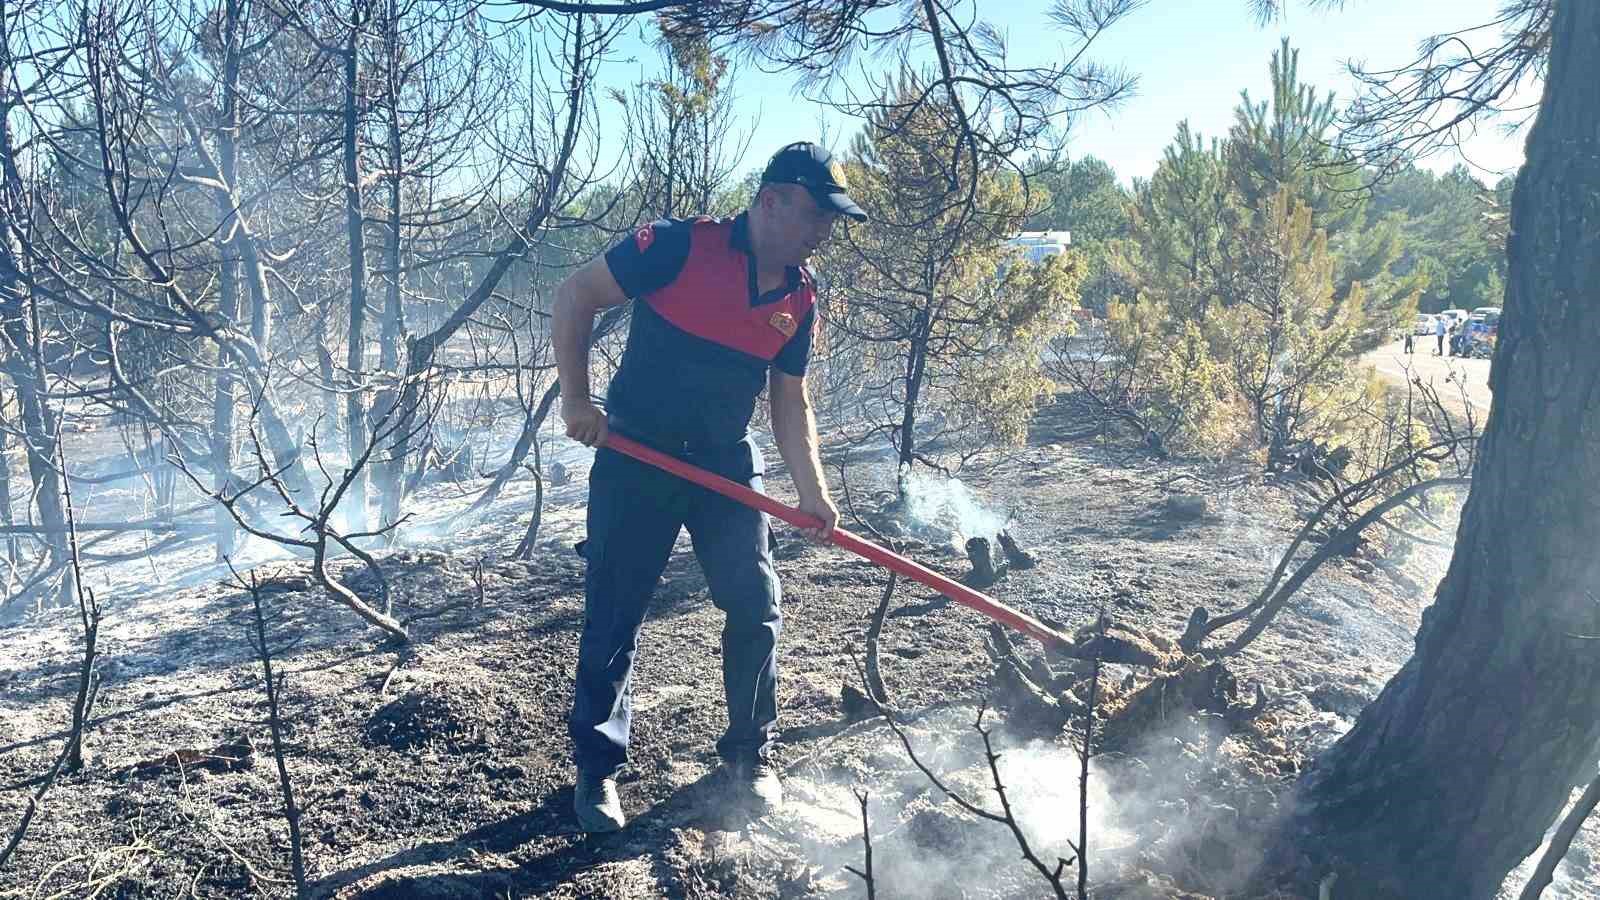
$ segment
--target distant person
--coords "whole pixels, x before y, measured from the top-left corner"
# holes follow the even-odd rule
[[[1415,328],[1410,328],[1405,331],[1403,339],[1403,350],[1408,356],[1414,353],[1414,337]]]
[[[615,832],[625,824],[614,778],[628,757],[635,654],[647,607],[681,529],[687,527],[714,604],[725,613],[719,648],[728,724],[716,746],[735,802],[764,813],[782,805],[782,786],[769,760],[778,712],[776,646],[783,620],[766,515],[603,446],[610,430],[761,491],[764,464],[748,429],[758,398],[768,393],[774,442],[795,485],[799,509],[821,521],[806,537],[823,541],[838,519],[818,458],[817,436],[805,378],[816,312],[814,282],[805,265],[842,216],[864,221],[866,215],[847,194],[844,169],[818,144],[790,143],[770,159],[747,211],[731,219],[669,219],[644,226],[574,273],[559,287],[551,320],[567,436],[597,449],[589,479],[584,626],[579,643],[574,701],[568,723],[578,774],[573,807],[582,832]],[[590,400],[588,339],[597,310],[635,299],[627,344],[601,410]]]
[[[1436,338],[1436,345],[1435,356],[1444,356],[1446,351],[1446,345],[1447,327],[1443,317],[1439,317],[1435,321],[1434,333]]]

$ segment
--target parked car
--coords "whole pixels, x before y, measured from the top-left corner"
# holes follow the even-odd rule
[[[1472,358],[1488,359],[1492,357],[1497,340],[1497,335],[1486,327],[1474,328],[1470,327],[1463,330],[1457,355]]]
[[[1492,355],[1494,343],[1497,337],[1499,308],[1485,307],[1474,311],[1451,338],[1451,348],[1454,355],[1467,357],[1488,358]]]
[[[1431,335],[1434,331],[1435,316],[1428,314],[1423,314],[1419,313],[1416,317],[1413,328],[1412,335],[1419,336]]]
[[[1497,333],[1499,320],[1502,312],[1501,307],[1481,307],[1473,310],[1471,321],[1480,322],[1491,334]]]

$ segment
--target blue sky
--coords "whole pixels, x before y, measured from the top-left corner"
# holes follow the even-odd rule
[[[1292,1],[1284,19],[1262,28],[1251,18],[1246,0],[1154,0],[1100,36],[1093,57],[1104,63],[1121,65],[1140,76],[1139,93],[1109,114],[1093,113],[1072,125],[1069,149],[1073,156],[1095,155],[1111,163],[1123,180],[1150,174],[1182,119],[1206,136],[1225,136],[1244,87],[1258,100],[1270,95],[1268,69],[1271,55],[1284,35],[1300,50],[1300,78],[1345,100],[1353,95],[1353,83],[1345,71],[1345,60],[1364,60],[1370,67],[1387,68],[1411,61],[1422,38],[1490,21],[1503,0],[1350,0],[1343,11],[1314,11]],[[778,146],[796,139],[815,139],[826,124],[830,146],[842,148],[857,125],[794,93],[793,79],[783,74],[767,74],[741,67],[735,86],[742,116],[758,123],[742,169],[757,167]],[[982,15],[1006,34],[1013,60],[1034,63],[1061,57],[1066,35],[1047,27],[1048,0],[1004,3],[981,0]],[[1480,178],[1489,181],[1521,164],[1524,132],[1507,136],[1490,124],[1466,148]],[[607,80],[621,85],[656,66],[655,52],[640,39],[631,39],[620,50],[638,60],[608,66]],[[1444,169],[1461,160],[1453,154],[1424,161],[1429,168]]]

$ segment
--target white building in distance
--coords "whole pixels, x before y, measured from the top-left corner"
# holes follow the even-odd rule
[[[1056,231],[1023,231],[1007,241],[1008,246],[1019,248],[1029,263],[1038,263],[1048,257],[1061,254],[1071,245],[1071,232],[1064,229]]]

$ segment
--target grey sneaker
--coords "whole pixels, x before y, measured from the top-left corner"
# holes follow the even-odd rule
[[[784,792],[775,767],[765,760],[758,759],[728,762],[726,767],[732,795],[736,804],[758,815],[763,815],[780,810],[784,804]]]
[[[586,833],[612,833],[624,828],[626,821],[621,809],[615,779],[604,775],[579,772],[574,792],[574,809],[581,830]]]

